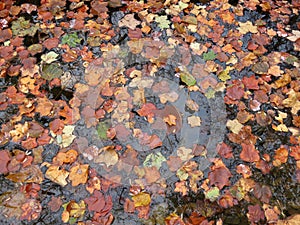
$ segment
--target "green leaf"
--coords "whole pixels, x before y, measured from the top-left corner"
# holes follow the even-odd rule
[[[207,99],[210,99],[215,97],[215,90],[210,87],[206,90],[206,91],[205,95]]]
[[[52,79],[61,77],[63,73],[63,71],[60,67],[59,63],[53,63],[51,64],[46,64],[42,66],[42,72],[41,74],[42,78],[46,79],[47,80],[52,80]]]
[[[216,187],[214,187],[209,190],[210,191],[205,192],[205,198],[210,200],[212,202],[218,199],[218,198],[220,194],[220,192],[218,188]]]
[[[180,180],[181,181],[187,180],[188,176],[189,176],[187,172],[182,169],[178,169],[176,173],[176,175]]]
[[[183,82],[188,86],[192,86],[196,84],[196,80],[190,73],[186,72],[181,72],[180,74],[180,78],[182,82]]]
[[[162,29],[166,28],[166,29],[170,27],[170,23],[171,23],[167,18],[167,16],[156,16],[155,18],[155,22],[157,22],[159,27]]]
[[[23,37],[27,35],[32,36],[34,36],[36,32],[39,28],[39,25],[37,24],[31,24],[29,20],[26,20],[22,17],[21,17],[17,20],[12,22],[12,27],[11,25],[13,35]]]
[[[203,59],[206,61],[210,60],[214,60],[216,58],[216,54],[211,50],[208,52],[203,54]]]
[[[99,138],[104,139],[102,140],[106,140],[108,139],[107,136],[107,131],[110,127],[110,126],[109,122],[105,121],[102,122],[101,121],[97,127],[97,131]]]
[[[70,46],[71,47],[76,47],[76,45],[80,43],[81,40],[76,33],[73,33],[69,34],[65,34],[62,38],[62,44],[66,44]]]
[[[159,152],[157,153],[152,153],[147,156],[143,164],[146,167],[150,167],[154,166],[158,168],[159,169],[164,161],[166,161],[166,158]]]

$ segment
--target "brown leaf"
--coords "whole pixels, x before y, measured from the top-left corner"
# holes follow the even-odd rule
[[[217,145],[217,149],[218,153],[221,157],[226,158],[226,159],[231,158],[233,157],[232,148],[228,145],[226,143],[222,142],[222,143]]]
[[[233,100],[237,100],[241,99],[244,95],[244,85],[239,81],[237,81],[235,80],[232,85],[227,88],[226,90],[226,94],[229,98]]]
[[[252,144],[246,144],[242,143],[241,146],[242,146],[242,150],[240,154],[240,158],[245,161],[248,162],[256,162],[260,160],[259,154],[258,150],[256,150],[254,145]]]
[[[264,185],[260,186],[262,185],[256,184],[254,187],[253,192],[254,196],[259,199],[263,202],[265,203],[269,203],[271,196],[272,198],[272,193],[270,188],[268,186]]]
[[[52,212],[57,212],[60,208],[62,204],[62,201],[60,197],[58,197],[52,196],[51,200],[48,204],[48,206]]]
[[[34,183],[36,183],[41,184],[44,179],[43,174],[39,167],[35,165],[32,165],[24,168],[21,168],[20,171],[16,172],[11,172],[6,178],[11,180],[14,182]]]
[[[258,223],[259,221],[264,219],[265,218],[264,216],[264,212],[263,212],[258,204],[254,205],[256,206],[249,205],[251,206],[248,206],[248,211],[247,216],[252,223]]]
[[[71,180],[72,184],[72,186],[78,186],[80,184],[85,184],[87,181],[88,175],[88,171],[89,165],[87,164],[83,164],[85,165],[81,165],[73,166],[70,170],[69,179]]]
[[[8,150],[1,150],[0,153],[0,174],[4,174],[8,173],[8,171],[7,166],[11,159],[11,155],[10,155]]]
[[[213,170],[208,174],[208,179],[210,180],[210,184],[213,185],[217,186],[220,190],[225,186],[229,186],[230,184],[230,183],[229,179],[232,175],[227,167],[223,166],[224,167],[220,167]]]

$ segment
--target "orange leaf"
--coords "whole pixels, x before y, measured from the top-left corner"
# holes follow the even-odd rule
[[[254,145],[252,144],[246,144],[242,143],[241,146],[242,144],[242,152],[240,154],[240,158],[245,161],[248,162],[254,162],[259,161],[260,157],[259,156],[258,150],[256,150]]]

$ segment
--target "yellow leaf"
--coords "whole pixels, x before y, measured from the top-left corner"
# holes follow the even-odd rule
[[[69,178],[72,182],[72,186],[78,186],[80,184],[85,184],[87,182],[88,174],[88,169],[89,165],[87,164],[83,165],[79,165],[73,166],[70,170]]]
[[[251,23],[253,22],[248,21],[244,23],[240,22],[239,21],[239,26],[241,26],[237,29],[241,32],[239,33],[245,34],[249,32],[253,33],[257,33],[258,32],[257,27],[258,26],[255,26]]]
[[[45,176],[52,181],[62,186],[68,185],[67,184],[66,178],[68,177],[69,173],[69,172],[63,169],[61,169],[60,171],[59,166],[51,165],[46,172]]]
[[[187,118],[188,120],[188,124],[192,127],[197,127],[201,125],[201,118],[197,116],[191,116]]]
[[[236,134],[240,133],[239,132],[243,126],[237,119],[233,120],[228,120],[226,125],[230,131]]]
[[[134,202],[135,207],[144,206],[148,206],[150,204],[151,200],[151,198],[149,194],[144,192],[140,192],[140,193],[132,197],[132,199]]]

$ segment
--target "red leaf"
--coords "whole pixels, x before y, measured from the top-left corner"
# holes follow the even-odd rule
[[[223,166],[218,168],[217,168],[213,170],[213,171],[209,173],[208,178],[210,180],[210,184],[213,185],[217,186],[220,190],[225,186],[229,186],[230,185],[229,178],[232,176],[230,172],[227,167]]]
[[[240,158],[245,161],[248,162],[255,162],[259,161],[260,157],[259,156],[258,150],[256,150],[254,145],[252,144],[246,144],[242,143],[241,146],[242,144],[242,152],[240,154]]]
[[[268,186],[264,185],[260,186],[259,184],[256,184],[253,191],[255,197],[259,199],[263,202],[265,203],[269,203],[270,198],[272,197],[272,193],[270,188]]]
[[[258,84],[258,80],[255,77],[255,75],[253,75],[249,77],[243,77],[242,81],[244,85],[245,85],[247,89],[254,90],[258,90],[259,88]]]
[[[231,158],[233,157],[232,148],[228,145],[223,142],[220,144],[218,144],[217,149],[218,152],[221,157],[226,158],[226,159]]]
[[[244,95],[244,86],[240,81],[236,81],[236,79],[233,83],[233,85],[229,86],[227,89],[226,95],[231,99],[233,100],[237,100],[241,99]]]
[[[11,159],[11,157],[8,151],[6,150],[1,150],[0,153],[0,174],[4,174],[8,173],[8,171],[7,166]]]
[[[95,190],[92,196],[89,197],[84,200],[88,205],[89,212],[90,211],[94,211],[98,213],[98,215],[104,216],[105,215],[110,212],[110,211],[112,208],[112,200],[111,196],[103,196],[105,195],[101,192],[97,190]]]
[[[156,106],[154,104],[150,103],[147,103],[143,105],[142,108],[137,111],[137,113],[141,116],[147,116],[147,118],[149,122],[153,120],[154,114],[155,109],[156,111]]]
[[[264,219],[264,212],[263,212],[258,204],[254,205],[256,206],[248,206],[248,211],[247,216],[252,223],[257,223],[259,221]]]

